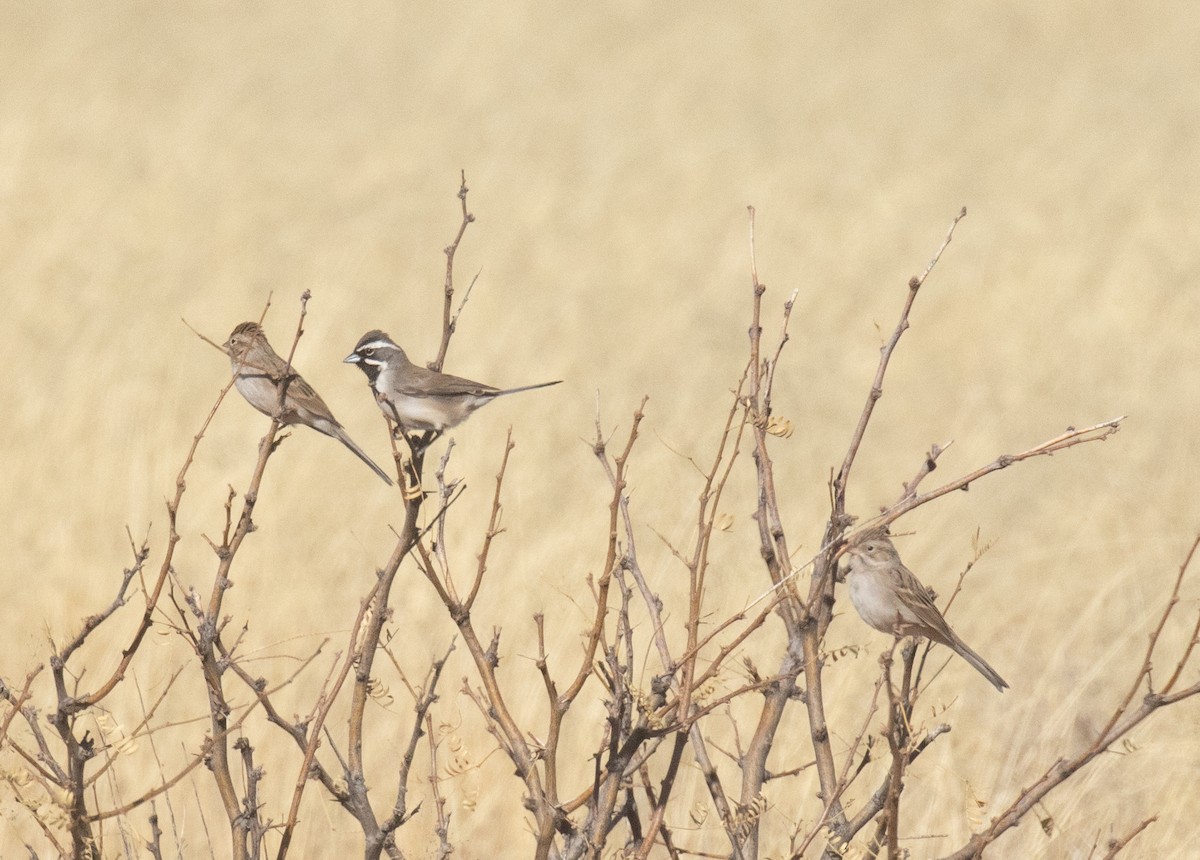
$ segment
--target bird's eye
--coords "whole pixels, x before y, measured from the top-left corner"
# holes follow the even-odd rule
[[[864,548],[867,553],[874,552],[876,546],[872,543],[868,543]]]
[[[361,350],[362,354],[368,357],[374,355],[375,349],[371,347],[366,347]]]

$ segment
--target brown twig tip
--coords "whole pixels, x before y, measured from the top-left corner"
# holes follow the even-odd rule
[[[1104,856],[1104,860],[1112,860],[1137,836],[1145,829],[1158,820],[1158,816],[1156,815],[1144,820],[1123,837],[1119,838],[1112,838],[1108,841],[1107,846],[1108,850]]]
[[[181,322],[200,339],[219,351],[223,354],[228,354],[224,348],[194,328],[186,319],[181,317]]]

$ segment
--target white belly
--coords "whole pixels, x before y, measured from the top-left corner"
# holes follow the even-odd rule
[[[414,397],[402,395],[393,395],[384,401],[381,397],[381,407],[385,413],[408,431],[434,431],[441,432],[460,423],[476,408],[486,402],[486,398],[464,396],[442,397]]]
[[[893,631],[897,621],[902,619],[904,614],[902,606],[890,588],[878,576],[854,572],[848,578],[848,583],[851,602],[862,619],[870,626],[878,630],[889,633]]]

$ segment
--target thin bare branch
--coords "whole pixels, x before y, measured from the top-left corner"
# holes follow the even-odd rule
[[[836,511],[845,511],[845,492],[851,470],[872,415],[875,405],[882,395],[884,378],[892,355],[902,336],[909,327],[909,315],[918,292],[950,243],[957,225],[967,215],[965,206],[953,220],[941,245],[922,274],[911,278],[908,285],[908,295],[899,319],[888,341],[882,346],[880,359],[870,391],[849,445],[846,455],[834,481],[834,503]]]
[[[474,222],[475,216],[468,211],[467,203],[468,189],[465,178],[465,171],[462,171],[458,196],[461,203],[462,219],[456,235],[451,243],[445,248],[446,266],[444,291],[442,337],[436,359],[429,365],[432,370],[439,371],[443,368],[451,337],[455,331],[458,315],[452,315],[452,308],[454,291],[453,278],[455,255],[469,224]]]
[[[1102,860],[1114,860],[1131,841],[1152,824],[1158,820],[1158,816],[1153,816],[1142,821],[1123,837],[1109,840],[1107,847],[1108,849]]]

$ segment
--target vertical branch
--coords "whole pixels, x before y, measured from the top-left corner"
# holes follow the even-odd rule
[[[368,786],[365,775],[363,735],[366,708],[370,695],[370,686],[374,661],[385,624],[390,617],[389,606],[390,593],[401,563],[418,541],[418,519],[423,496],[418,495],[404,501],[405,519],[391,556],[382,571],[370,607],[371,611],[357,653],[348,725],[347,782],[348,806],[363,829],[367,845],[367,858],[378,858],[383,849],[384,834],[368,801]],[[414,452],[414,466],[420,475],[424,450]]]
[[[776,492],[772,462],[767,445],[767,430],[771,416],[771,382],[779,352],[774,361],[763,362],[761,355],[761,307],[766,288],[759,278],[756,261],[754,207],[748,207],[750,223],[750,250],[752,299],[752,322],[749,330],[750,366],[748,407],[753,417],[754,458],[758,488],[755,517],[760,537],[760,551],[773,585],[784,588],[788,598],[780,602],[777,610],[786,628],[789,645],[784,655],[779,673],[782,680],[772,683],[766,690],[758,724],[743,758],[741,806],[749,809],[757,803],[767,776],[767,759],[784,712],[796,689],[796,675],[803,668],[806,674],[807,704],[819,771],[833,782],[834,767],[824,717],[819,671],[819,642],[790,575],[790,556]],[[759,822],[757,817],[744,828],[746,836],[744,850],[748,857],[757,857]],[[787,339],[787,329],[795,294],[785,305],[780,351]]]
[[[149,817],[149,822],[151,829],[151,838],[146,843],[146,848],[150,853],[154,860],[162,860],[161,841],[162,832],[159,825],[159,819],[156,809],[152,804],[152,809],[154,809]]]
[[[458,197],[461,202],[462,219],[455,238],[445,249],[446,261],[446,269],[444,290],[442,336],[437,356],[430,366],[434,371],[441,371],[445,360],[451,338],[456,326],[456,317],[452,317],[452,302],[454,293],[453,278],[454,262],[456,252],[469,224],[475,220],[475,216],[468,211],[467,203],[468,189],[465,179],[465,171],[462,171]]]
[[[254,766],[253,749],[247,738],[239,737],[234,744],[234,749],[241,753],[245,786],[243,802],[245,826],[249,837],[249,855],[252,860],[257,860],[261,855],[262,840],[266,829],[263,824],[259,815],[258,785],[264,774],[262,767]]]
[[[756,262],[754,209],[751,205],[748,209],[750,221],[750,250],[753,299],[752,304],[752,322],[749,330],[750,350],[749,403],[754,425],[754,454],[759,490],[758,502],[755,517],[760,533],[761,551],[773,584],[781,585],[790,573],[790,557],[779,510],[773,471],[773,464],[768,451],[766,439],[771,407],[770,400],[771,392],[763,383],[774,375],[770,361],[764,364],[761,357],[761,307],[766,288],[759,279]],[[781,603],[780,612],[790,633],[796,632],[802,619],[796,612],[801,605],[798,600]],[[788,337],[786,331],[792,307],[790,299],[785,305],[783,341]],[[790,580],[785,584],[788,591],[794,594],[794,585]]]
[[[289,732],[302,749],[303,756],[294,787],[289,811],[282,829],[280,843],[275,860],[286,860],[299,813],[300,802],[311,775],[322,781],[340,803],[358,819],[362,809],[351,802],[357,797],[348,789],[342,794],[332,790],[332,780],[316,760],[316,750],[329,713],[352,667],[357,664],[356,644],[366,619],[373,607],[380,585],[378,581],[360,607],[351,629],[348,647],[342,661],[342,665],[330,689],[318,696],[314,715],[304,724],[288,723],[282,719],[260,691],[259,696],[271,720]],[[349,784],[349,767],[342,763]],[[231,665],[241,674],[237,665],[231,661]],[[252,689],[258,689],[257,685],[252,685]]]
[[[621,499],[626,487],[626,467],[638,434],[648,397],[643,398],[634,414],[629,435],[623,450],[614,458],[614,493],[610,502],[607,545],[605,560],[597,587],[597,609],[591,628],[586,635],[583,658],[576,676],[563,695],[569,702],[577,696],[589,675],[597,647],[603,636],[604,620],[607,609],[607,597],[612,574],[619,561],[619,528],[621,512]],[[600,458],[605,458],[606,446],[599,437],[593,447],[593,453]]]
[[[502,512],[501,492],[511,453],[515,447],[511,426],[507,432],[504,453],[496,477],[492,508],[477,564],[475,577],[468,596],[462,605],[464,610],[469,612],[473,606],[478,595],[486,570],[492,542],[503,530],[499,524]],[[452,586],[447,577],[447,590],[451,592]]]
[[[461,484],[456,480],[447,482],[446,473],[455,444],[454,438],[450,438],[447,442],[446,447],[435,471],[435,478],[438,488],[438,494],[443,510],[447,507],[456,489]],[[452,576],[445,534],[446,517],[441,517],[437,525],[435,550],[437,559],[440,563],[446,591],[457,599],[457,593]]]
[[[426,715],[426,735],[428,739],[430,754],[430,774],[429,779],[435,806],[436,817],[435,832],[438,838],[438,847],[436,857],[440,860],[444,860],[450,857],[453,852],[453,848],[448,838],[449,824],[449,817],[445,808],[445,799],[440,793],[437,760],[438,743],[434,735],[432,716]]]
[[[875,405],[882,395],[884,378],[892,355],[901,337],[909,327],[909,314],[919,290],[951,241],[957,224],[967,215],[965,206],[954,219],[943,242],[922,274],[911,278],[908,285],[909,291],[898,322],[890,338],[881,348],[880,360],[865,404],[853,434],[846,455],[834,481],[834,514],[845,514],[845,494],[850,472],[873,412]]]
[[[880,832],[873,843],[876,847],[882,843],[881,836],[886,835],[889,860],[902,860],[899,845],[899,828],[900,802],[903,789],[903,778],[909,759],[909,728],[912,710],[910,701],[912,672],[916,647],[913,641],[906,642],[902,652],[902,677],[900,691],[896,689],[891,677],[892,657],[898,639],[880,661],[883,666],[889,704],[889,711],[886,735],[890,756],[890,762],[883,815],[879,824]]]
[[[420,548],[419,514],[424,497],[421,487],[427,445],[413,445],[410,440],[411,458],[409,465],[414,484],[411,492],[404,494],[404,520],[391,556],[379,575],[369,618],[357,653],[355,680],[351,695],[346,771],[347,783],[347,798],[344,804],[356,818],[363,830],[366,843],[365,855],[369,860],[380,856],[386,846],[392,854],[393,829],[381,826],[370,805],[364,765],[365,757],[363,748],[365,715],[372,682],[372,670],[386,622],[391,618],[390,595],[400,564],[414,547]],[[445,250],[447,264],[443,292],[444,297],[440,344],[436,359],[430,365],[431,369],[441,371],[455,327],[455,319],[452,315],[454,288],[453,272],[455,254],[468,226],[475,218],[467,209],[468,188],[462,171],[458,197],[461,203],[462,219],[455,238]],[[394,456],[400,462],[395,446],[395,437],[389,422],[389,436],[392,440]],[[447,501],[438,515],[438,528],[446,509]],[[384,824],[398,826],[400,822],[390,819]],[[425,574],[436,582],[431,568]],[[467,640],[468,647],[479,644]],[[426,434],[426,443],[432,439]]]
[[[700,628],[703,616],[703,603],[711,542],[721,498],[737,458],[742,435],[748,422],[744,413],[742,421],[734,426],[747,376],[753,376],[753,369],[748,367],[738,385],[718,443],[715,458],[709,471],[705,474],[696,509],[696,541],[690,558],[684,559],[689,573],[689,599],[686,625],[687,639],[685,655],[676,665],[665,667],[679,673],[680,716],[689,714],[696,677],[696,665],[700,644]],[[622,495],[626,521],[627,541],[632,541],[632,526],[628,519],[627,497]]]
[[[433,783],[435,802],[439,803],[439,824],[444,814],[444,802],[440,798],[436,762],[437,743],[432,728],[432,717],[428,711],[438,698],[436,688],[446,663],[454,649],[453,641],[443,656],[435,661],[431,667],[421,692],[412,691],[415,699],[413,729],[410,735],[409,743],[402,758],[397,781],[397,793],[391,816],[383,823],[381,829],[385,832],[393,831],[406,822],[420,807],[419,803],[409,812],[407,804],[408,784],[420,737],[425,733],[429,738],[431,761],[430,779]],[[448,828],[448,815],[444,823]]]
[[[566,859],[585,852],[589,858],[602,856],[608,835],[618,820],[624,818],[630,826],[633,841],[637,840],[642,828],[636,802],[626,785],[631,758],[638,750],[645,736],[646,720],[637,714],[639,707],[662,704],[661,688],[656,685],[648,698],[635,692],[634,684],[637,674],[634,632],[629,615],[632,592],[624,578],[629,559],[627,555],[615,567],[613,574],[621,598],[611,636],[604,637],[602,658],[595,661],[596,674],[609,693],[605,703],[607,728],[601,735],[594,754],[595,768],[588,806],[588,815],[581,828],[583,836],[574,846],[569,841],[563,853]]]
[[[678,773],[683,751],[688,739],[687,733],[677,732],[668,766],[660,785],[660,791],[656,797],[644,771],[642,775],[646,791],[652,804],[653,811],[650,819],[647,823],[645,836],[635,855],[638,860],[646,860],[657,836],[671,849],[670,833],[664,822],[668,801]],[[677,856],[676,852],[672,851],[673,855]]]

